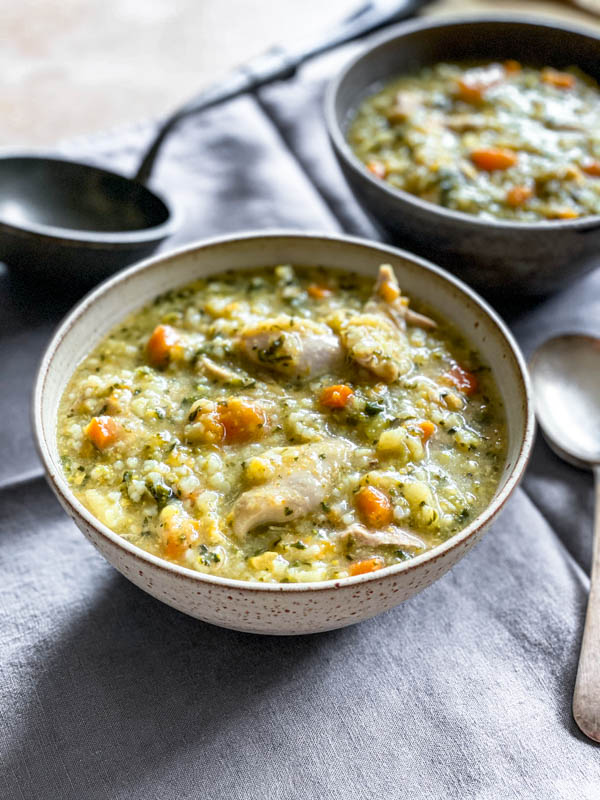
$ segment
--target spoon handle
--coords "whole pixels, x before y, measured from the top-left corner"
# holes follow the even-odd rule
[[[579,727],[584,734],[596,742],[600,742],[600,465],[594,469],[595,485],[595,519],[590,592],[589,596],[582,643],[573,699],[573,715]]]
[[[206,90],[173,113],[163,122],[152,141],[148,146],[134,179],[145,184],[149,179],[159,151],[165,139],[179,122],[187,116],[212,107],[275,81],[287,79],[295,74],[297,68],[308,60],[349,41],[361,38],[384,27],[408,18],[431,0],[367,0],[331,29],[297,48],[289,49],[277,46],[236,69],[219,84]]]

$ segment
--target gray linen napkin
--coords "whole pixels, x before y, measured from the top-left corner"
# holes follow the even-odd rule
[[[323,798],[584,798],[600,797],[600,752],[582,737],[571,719],[570,704],[587,592],[591,534],[591,481],[587,475],[563,465],[539,441],[526,480],[483,542],[439,582],[398,608],[358,626],[313,636],[284,639],[240,634],[193,621],[144,594],[111,569],[88,544],[59,507],[44,482],[30,438],[26,406],[35,366],[54,324],[70,302],[58,290],[52,304],[5,273],[0,275],[2,357],[0,499],[0,797],[9,799],[208,798],[212,800]],[[343,52],[306,67],[296,81],[264,90],[258,98],[244,98],[186,123],[167,145],[154,180],[185,210],[186,224],[175,244],[222,232],[279,226],[376,234],[349,195],[326,144],[321,114],[323,82],[344,56]],[[571,328],[600,333],[600,275],[600,270],[531,310],[504,309],[526,352],[547,336]],[[141,125],[64,146],[64,151],[131,172],[153,126]]]

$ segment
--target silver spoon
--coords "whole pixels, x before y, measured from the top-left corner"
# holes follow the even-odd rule
[[[536,351],[530,364],[534,391],[536,414],[548,444],[560,457],[577,467],[592,470],[595,478],[595,524],[590,591],[573,700],[573,716],[582,732],[595,741],[600,742],[600,340],[588,335],[564,335],[548,340]]]

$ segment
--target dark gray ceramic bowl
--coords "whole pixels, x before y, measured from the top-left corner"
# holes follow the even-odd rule
[[[547,294],[600,264],[600,216],[590,216],[575,220],[528,223],[485,220],[423,201],[374,177],[354,155],[345,138],[348,125],[358,105],[384,82],[403,73],[414,72],[421,66],[447,60],[514,58],[525,63],[558,68],[575,65],[600,81],[600,37],[584,30],[530,18],[488,17],[435,21],[417,21],[401,25],[374,40],[365,52],[352,60],[329,86],[326,101],[326,120],[331,143],[346,179],[360,204],[373,220],[390,235],[393,241],[446,267],[486,294]]]

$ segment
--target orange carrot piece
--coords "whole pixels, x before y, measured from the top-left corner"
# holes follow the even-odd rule
[[[218,419],[224,430],[224,438],[227,443],[251,441],[261,438],[264,433],[267,420],[264,411],[256,405],[240,398],[233,398],[218,405]]]
[[[510,207],[516,208],[520,206],[533,196],[533,188],[523,185],[517,185],[508,190],[506,197],[506,201]]]
[[[436,425],[430,421],[425,420],[418,423],[418,427],[422,430],[422,438],[424,442],[427,442],[436,431]]]
[[[483,148],[472,151],[470,155],[472,161],[478,169],[489,171],[504,170],[515,165],[518,159],[517,154],[510,150],[495,148]]]
[[[600,161],[590,161],[580,167],[588,175],[594,177],[600,177]]]
[[[384,565],[383,559],[379,557],[370,558],[361,560],[351,563],[348,568],[348,572],[350,576],[354,576],[369,573],[381,569]]]
[[[457,85],[459,98],[465,102],[475,105],[480,104],[483,100],[485,92],[489,88],[487,84],[479,82],[470,82],[461,78]]]
[[[320,397],[320,402],[323,406],[334,409],[344,408],[348,403],[354,393],[351,387],[343,384],[339,384],[323,388]]]
[[[474,105],[478,105],[482,103],[487,90],[501,82],[505,77],[505,71],[500,65],[494,64],[485,69],[481,69],[467,70],[457,82],[457,93],[459,98],[463,101]]]
[[[372,486],[363,486],[357,493],[355,499],[357,509],[364,524],[371,528],[380,528],[390,524],[393,519],[393,508],[389,496],[383,491]]]
[[[119,433],[119,427],[117,422],[110,416],[103,415],[98,417],[94,417],[83,431],[87,437],[97,449],[103,450],[112,444],[117,440]]]
[[[158,325],[154,330],[148,341],[146,346],[148,358],[153,365],[159,367],[166,366],[171,357],[172,349],[180,344],[180,339],[176,330],[168,325]]]
[[[447,379],[460,391],[467,395],[471,395],[477,391],[478,387],[478,381],[476,375],[457,364],[455,364],[446,374]]]
[[[164,557],[170,560],[178,561],[189,547],[189,546],[185,537],[178,533],[173,533],[168,535],[164,548]]]
[[[503,66],[505,70],[508,74],[515,74],[521,71],[521,65],[519,61],[513,59],[509,59],[503,62]]]
[[[575,83],[575,76],[569,73],[555,70],[549,67],[542,70],[541,74],[542,80],[545,83],[561,89],[572,89]]]
[[[385,179],[387,175],[387,170],[385,166],[382,162],[378,161],[371,161],[366,164],[368,170],[376,177],[381,179]]]
[[[323,299],[331,295],[332,291],[327,286],[316,284],[310,284],[307,288],[307,294],[314,299]]]

